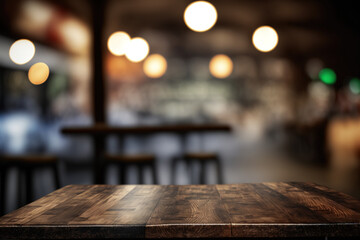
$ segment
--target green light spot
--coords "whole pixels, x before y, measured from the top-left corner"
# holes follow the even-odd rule
[[[355,94],[359,94],[360,92],[360,79],[358,78],[354,78],[350,80],[349,85],[350,91]]]
[[[336,81],[336,76],[335,72],[331,69],[329,68],[326,68],[322,69],[319,73],[319,77],[321,81],[327,84],[334,84]]]

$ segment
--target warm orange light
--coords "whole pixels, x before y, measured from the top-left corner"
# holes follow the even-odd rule
[[[31,83],[35,85],[39,85],[43,83],[48,79],[49,73],[49,67],[44,63],[42,61],[31,66],[28,72],[28,77]]]
[[[229,76],[232,73],[233,69],[233,63],[231,59],[227,56],[222,54],[221,54],[214,56],[211,60],[209,66],[210,72],[214,77],[219,78],[225,78]]]
[[[87,26],[82,22],[74,18],[66,18],[59,26],[59,32],[64,44],[65,48],[69,50],[74,53],[81,54],[86,54],[90,46],[90,32]]]
[[[146,40],[142,38],[138,37],[134,38],[133,38],[127,46],[125,55],[127,59],[128,59],[133,62],[139,62],[145,59],[149,52],[149,46]]]
[[[256,29],[252,37],[252,42],[256,49],[262,52],[269,52],[271,51],[277,46],[278,42],[278,37],[277,33],[272,27],[268,26],[263,26]]]
[[[167,67],[167,62],[165,58],[162,55],[158,54],[151,54],[145,61],[143,67],[144,72],[148,77],[153,78],[159,78],[165,74]]]
[[[198,32],[203,32],[208,30],[212,28],[215,24],[217,20],[217,13],[216,9],[213,5],[206,1],[197,1],[192,3],[185,9],[184,16],[184,20],[186,25],[192,30]]]
[[[125,54],[127,45],[130,43],[131,39],[129,35],[125,32],[119,31],[110,35],[110,36],[108,39],[107,45],[110,52],[113,54],[117,56],[120,56]]]
[[[11,45],[9,52],[9,56],[12,61],[17,64],[21,65],[26,63],[30,61],[33,57],[35,53],[35,47],[33,43],[29,40],[25,39],[21,39],[16,41]]]

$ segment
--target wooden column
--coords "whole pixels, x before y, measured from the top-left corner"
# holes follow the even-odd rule
[[[92,25],[93,42],[92,57],[92,69],[93,73],[92,88],[92,98],[93,114],[94,124],[106,124],[106,109],[105,104],[106,100],[105,87],[105,77],[104,68],[103,53],[105,49],[105,45],[103,39],[104,22],[106,1],[92,0],[92,18],[93,16]],[[102,159],[105,148],[105,141],[104,137],[100,136],[95,136],[93,139],[94,149],[94,153],[93,172],[94,176],[93,181],[96,184],[100,184],[104,183],[104,178],[103,163]]]
[[[92,58],[93,80],[92,85],[93,99],[93,116],[95,123],[106,123],[105,104],[105,82],[103,58],[104,44],[103,37],[104,21],[105,1],[92,0],[93,24],[93,49]]]

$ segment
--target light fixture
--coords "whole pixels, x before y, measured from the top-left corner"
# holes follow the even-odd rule
[[[215,55],[211,60],[209,64],[209,68],[210,72],[214,77],[219,78],[225,78],[229,76],[232,73],[233,69],[233,63],[231,59],[226,55],[222,54],[218,54],[220,55]]]
[[[354,94],[360,94],[360,79],[358,78],[352,78],[349,83],[349,87],[350,91]]]
[[[149,52],[149,46],[147,42],[147,41],[142,38],[138,37],[134,38],[133,38],[127,46],[125,54],[126,58],[133,62],[139,62],[145,59]]]
[[[323,82],[329,85],[334,84],[336,81],[336,76],[335,72],[331,69],[329,68],[326,68],[322,69],[319,73],[319,79]]]
[[[86,25],[82,22],[77,19],[72,17],[68,17],[61,21],[58,26],[58,32],[63,44],[65,48],[73,53],[80,54],[86,54],[89,48],[90,44],[90,31]]]
[[[184,13],[184,20],[186,25],[192,30],[196,32],[203,32],[207,31],[212,28],[215,24],[217,20],[217,13],[216,9],[213,5],[206,1],[196,1],[187,6]]]
[[[11,45],[9,52],[9,56],[12,61],[17,64],[20,65],[24,64],[30,61],[33,57],[35,53],[35,47],[33,43],[29,40],[25,39],[21,39],[16,41]]]
[[[28,72],[28,77],[30,82],[35,85],[39,85],[43,83],[48,79],[49,73],[49,68],[45,63],[41,62],[37,63],[35,63],[35,64],[31,66]]]
[[[254,33],[252,37],[252,42],[256,49],[262,52],[269,52],[271,51],[277,46],[278,42],[278,35],[276,31],[272,27],[268,26],[262,26],[258,28],[257,28]]]
[[[131,40],[130,36],[126,32],[120,31],[119,31],[110,35],[110,36],[108,39],[107,45],[110,52],[115,55],[118,56],[124,55],[125,54],[127,45],[129,44]]]
[[[167,62],[165,58],[162,55],[158,54],[151,54],[145,61],[143,67],[144,72],[148,77],[153,78],[159,78],[165,74],[167,67]]]

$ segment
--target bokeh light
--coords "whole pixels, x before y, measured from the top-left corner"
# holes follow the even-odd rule
[[[28,74],[28,77],[31,83],[35,85],[39,85],[43,83],[48,79],[49,73],[49,68],[45,63],[41,62],[37,63],[36,63],[30,67]]]
[[[349,83],[349,87],[350,91],[354,94],[359,94],[360,92],[360,79],[358,78],[352,78]]]
[[[233,69],[233,63],[231,59],[227,56],[222,54],[221,54],[214,56],[211,60],[209,66],[210,72],[214,77],[219,78],[225,78],[229,76],[232,73]]]
[[[90,31],[86,25],[82,22],[75,18],[70,17],[65,19],[60,23],[59,22],[58,28],[59,34],[65,48],[73,53],[80,54],[86,54],[89,50],[91,42]]]
[[[328,68],[326,68],[322,69],[319,73],[319,79],[323,82],[330,85],[330,84],[334,84],[336,81],[336,75],[334,71],[332,69]]]
[[[142,38],[138,37],[137,38],[133,38],[127,46],[125,54],[126,58],[133,62],[139,62],[145,59],[149,52],[149,46],[146,40]]]
[[[143,67],[144,72],[148,77],[153,78],[159,78],[164,75],[167,69],[167,62],[165,58],[162,55],[158,54],[151,54],[145,61]]]
[[[318,81],[312,81],[308,86],[308,88],[309,96],[314,99],[328,99],[331,93],[331,87],[330,87],[323,83]]]
[[[16,41],[11,45],[9,52],[10,59],[15,63],[21,65],[26,63],[30,61],[33,57],[35,53],[35,47],[33,43],[29,40],[25,39],[21,39]]]
[[[126,51],[127,45],[130,43],[131,39],[129,35],[125,32],[119,31],[110,35],[110,36],[108,39],[107,45],[110,52],[115,55],[118,56],[124,55]]]
[[[184,20],[186,25],[192,30],[198,32],[202,32],[207,31],[212,28],[215,24],[217,20],[217,13],[216,9],[213,5],[208,2],[204,1],[197,1],[192,3],[185,9],[184,16]]]
[[[276,31],[272,27],[268,26],[262,26],[258,28],[257,28],[254,33],[252,37],[252,42],[256,49],[262,52],[267,52],[271,51],[277,46],[278,42],[278,35]]]
[[[310,59],[306,62],[305,69],[309,77],[310,77],[314,80],[318,78],[318,75],[321,70],[322,69],[324,68],[324,64],[323,61],[317,58],[313,58],[311,59]]]

